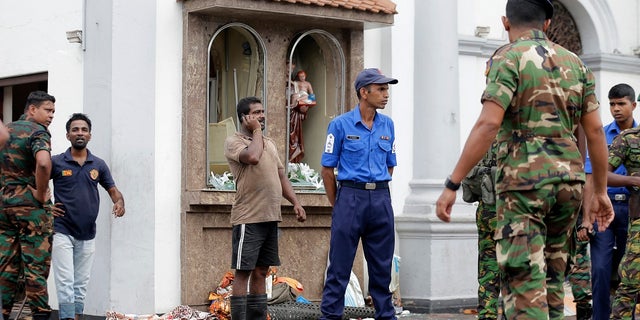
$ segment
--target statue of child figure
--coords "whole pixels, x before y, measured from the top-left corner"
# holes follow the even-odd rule
[[[295,81],[293,81],[294,87],[294,91],[297,95],[298,106],[316,106],[316,101],[312,86],[310,82],[306,81],[306,75],[305,71],[301,70],[296,73]]]

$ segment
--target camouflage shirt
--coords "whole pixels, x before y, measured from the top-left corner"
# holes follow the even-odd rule
[[[640,172],[640,127],[637,127],[625,130],[615,137],[609,148],[609,154],[608,163],[615,168],[619,167],[620,165],[624,165],[627,170],[627,175],[638,175]]]
[[[34,198],[29,186],[35,189],[35,171],[36,165],[35,156],[37,152],[43,150],[50,153],[51,149],[50,144],[50,134],[46,127],[33,121],[27,120],[23,116],[18,120],[7,125],[10,134],[10,138],[4,148],[0,149],[0,174],[0,184],[2,187],[2,202],[4,207],[17,206],[37,206],[41,205]]]
[[[498,147],[497,141],[494,141],[487,152],[481,160],[478,165],[486,167],[493,167],[497,165],[496,157],[497,155],[497,145]]]
[[[539,189],[542,185],[585,180],[583,164],[574,133],[583,114],[597,110],[599,106],[595,93],[595,80],[593,74],[575,54],[548,40],[542,31],[533,29],[521,35],[517,40],[498,49],[487,63],[487,85],[480,101],[493,101],[505,109],[504,119],[497,136],[498,146],[497,160],[498,164],[497,183],[496,188],[498,193],[506,191]]]

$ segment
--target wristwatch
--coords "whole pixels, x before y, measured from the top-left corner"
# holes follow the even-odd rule
[[[456,191],[460,188],[461,184],[459,183],[453,183],[451,180],[451,176],[448,176],[445,181],[444,186],[448,189],[453,190],[451,191]]]

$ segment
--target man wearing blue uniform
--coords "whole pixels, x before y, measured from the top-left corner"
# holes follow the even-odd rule
[[[593,319],[609,319],[611,311],[610,291],[617,286],[617,282],[612,282],[612,276],[616,278],[619,264],[625,252],[629,217],[628,207],[629,191],[624,187],[608,187],[607,191],[612,203],[616,217],[605,231],[596,233],[590,242],[592,277],[592,287]],[[615,120],[604,127],[607,144],[610,145],[616,136],[624,130],[638,126],[632,116],[636,106],[634,89],[623,82],[612,87],[608,94],[611,115]],[[587,156],[585,163],[585,170],[588,182],[585,187],[585,200],[590,192],[590,184],[592,168],[589,156]],[[626,175],[626,168],[621,165],[613,172],[620,175]],[[590,230],[593,228],[593,221],[584,221],[582,225]]]
[[[388,185],[396,163],[394,127],[393,121],[389,117],[377,112],[378,109],[384,109],[389,100],[389,84],[397,84],[398,80],[384,76],[378,69],[364,69],[356,78],[355,87],[359,103],[353,110],[334,119],[328,126],[326,141],[321,161],[324,184],[328,199],[333,207],[328,269],[321,302],[322,319],[342,319],[344,308],[344,297],[359,240],[362,239],[363,249],[368,268],[369,280],[369,293],[372,297],[375,310],[375,319],[396,319],[389,288],[394,247],[394,218]],[[337,180],[334,171],[337,166],[338,170]]]
[[[79,320],[84,312],[84,303],[95,251],[96,220],[98,215],[100,202],[98,190],[98,183],[107,191],[113,203],[112,213],[117,217],[121,217],[125,212],[123,196],[116,186],[109,169],[105,162],[91,153],[86,147],[91,138],[91,122],[85,114],[75,112],[66,123],[67,138],[71,143],[71,147],[61,154],[52,157],[51,177],[54,185],[54,194],[56,205],[54,209],[54,231],[52,261],[59,305],[59,318],[66,320]]]

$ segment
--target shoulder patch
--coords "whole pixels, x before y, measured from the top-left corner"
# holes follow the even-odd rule
[[[486,68],[484,74],[485,77],[488,76],[489,72],[493,62],[492,58],[488,59],[490,60],[487,60],[486,64]]]
[[[325,149],[324,152],[327,153],[333,153],[334,147],[334,142],[335,138],[333,134],[331,133],[330,132],[327,136],[325,145]]]
[[[91,179],[96,180],[98,178],[99,174],[98,170],[97,169],[93,169],[89,172],[90,174]]]

